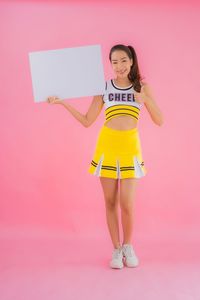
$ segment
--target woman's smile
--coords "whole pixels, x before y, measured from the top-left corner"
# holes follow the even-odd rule
[[[125,70],[124,71],[120,71],[117,73],[122,74],[123,74],[127,71]]]

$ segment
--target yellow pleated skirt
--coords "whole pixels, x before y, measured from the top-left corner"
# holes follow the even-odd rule
[[[100,130],[98,134],[94,151],[92,159],[89,167],[88,172],[99,177],[107,177],[116,179],[131,178],[140,178],[146,175],[147,171],[143,160],[140,140],[138,128],[134,128],[129,130],[119,130],[113,129],[103,125]]]

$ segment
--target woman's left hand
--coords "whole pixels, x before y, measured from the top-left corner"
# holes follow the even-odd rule
[[[134,97],[136,102],[141,104],[144,103],[145,103],[146,97],[147,97],[144,91],[144,86],[141,87],[141,92],[140,93],[136,92],[134,92]]]

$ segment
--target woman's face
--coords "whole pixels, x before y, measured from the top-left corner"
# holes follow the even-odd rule
[[[133,60],[129,58],[125,51],[121,50],[116,50],[112,53],[111,58],[111,63],[113,70],[117,76],[118,77],[123,78],[127,77],[130,71]]]

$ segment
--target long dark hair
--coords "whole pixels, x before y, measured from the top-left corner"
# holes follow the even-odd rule
[[[122,44],[117,44],[112,47],[109,54],[109,59],[111,63],[111,57],[112,53],[116,50],[121,50],[125,51],[128,56],[131,60],[131,58],[133,59],[133,63],[131,67],[130,71],[128,75],[128,79],[132,82],[133,86],[134,89],[138,92],[142,91],[141,90],[141,84],[140,82],[142,79],[139,69],[137,56],[135,51],[133,47],[129,45],[130,46],[126,46]]]

